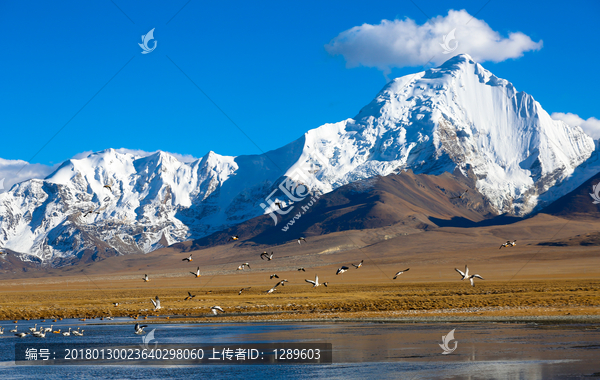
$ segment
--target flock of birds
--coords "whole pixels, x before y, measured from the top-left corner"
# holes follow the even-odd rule
[[[49,327],[37,327],[37,323],[32,327],[28,328],[28,331],[22,332],[18,332],[18,321],[14,321],[15,324],[14,329],[8,331],[15,334],[13,335],[23,339],[29,335],[38,338],[45,338],[47,334],[56,334],[66,336],[84,336],[84,331],[79,326],[76,331],[71,328],[67,331],[61,331],[61,329],[53,330],[53,324]],[[4,335],[5,329],[0,327],[0,335]],[[46,322],[43,319],[42,322]],[[54,322],[58,322],[55,319]]]
[[[461,276],[461,280],[469,279],[471,286],[475,286],[474,278],[485,280],[478,274],[469,275],[469,270],[466,264],[464,272],[455,267],[455,269]],[[315,274],[315,280],[305,279],[305,282],[312,284],[312,289],[323,285],[328,287],[328,282],[319,282],[319,277]],[[283,278],[277,282],[273,287],[265,291],[266,294],[271,294],[275,292],[279,286],[283,287],[288,280]],[[260,254],[261,260],[273,261],[274,257],[274,252],[269,253],[266,251]],[[162,309],[158,295],[155,299],[151,299],[155,311]],[[337,275],[343,274],[351,269],[347,266],[342,266],[334,273]],[[226,313],[220,306],[214,306],[210,309],[215,316],[219,312]],[[246,262],[238,266],[236,270],[244,271],[246,268],[251,269],[250,264]],[[410,267],[395,273],[392,279],[395,280],[404,273],[409,271]],[[500,248],[507,247],[514,247],[516,244],[516,240],[503,243]],[[361,260],[358,264],[350,264],[356,269],[362,268],[365,260]],[[189,272],[197,278],[201,277],[200,270],[198,266],[196,272]],[[189,263],[193,261],[192,253],[186,258],[181,260]],[[183,300],[187,301],[192,299],[197,296],[188,292],[188,296]],[[227,242],[239,240],[239,236],[235,235],[230,237]],[[297,239],[299,245],[307,242],[303,236]],[[244,287],[239,290],[238,295],[240,295],[245,291],[251,289],[251,287]],[[269,276],[270,280],[275,278],[279,280],[279,275],[275,273]],[[136,334],[146,326],[140,326],[136,323]],[[142,279],[146,282],[151,281],[146,273]],[[455,198],[461,198],[469,191],[467,190]],[[299,267],[298,271],[306,272],[305,267]],[[118,307],[118,302],[113,304]]]

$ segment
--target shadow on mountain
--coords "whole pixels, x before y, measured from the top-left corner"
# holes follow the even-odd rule
[[[594,193],[594,186],[600,182],[600,173],[597,173],[574,190],[553,202],[548,206],[542,209],[539,213],[543,213],[568,219],[600,219],[600,191]],[[592,194],[599,200],[593,199]],[[599,203],[594,203],[595,201]]]
[[[518,217],[506,215],[500,215],[495,217],[476,222],[463,217],[454,217],[449,220],[445,219],[441,219],[433,217],[429,217],[429,221],[430,220],[439,227],[448,227],[471,228],[493,226],[507,225],[515,223],[524,220],[525,218]]]
[[[236,244],[247,245],[277,245],[294,241],[301,236],[309,237],[329,234],[342,231],[376,229],[391,226],[404,227],[411,230],[430,230],[447,223],[474,225],[492,217],[496,216],[490,204],[472,185],[472,181],[464,176],[447,173],[438,176],[419,174],[408,171],[398,175],[394,174],[384,177],[376,177],[348,184],[324,195],[312,194],[300,202],[280,211],[283,215],[278,215],[277,223],[268,215],[262,215],[230,228],[196,240],[175,244],[170,247],[186,251],[191,251],[227,243],[229,237],[237,235],[241,238]],[[468,194],[463,198],[457,197],[468,189]],[[509,223],[509,219],[496,221]]]
[[[551,241],[543,242],[538,243],[539,246],[552,246],[556,247],[577,246],[600,246],[600,232],[596,233],[590,233],[577,235],[569,238],[563,239],[559,239]]]

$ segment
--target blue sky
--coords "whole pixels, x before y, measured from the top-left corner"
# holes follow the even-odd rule
[[[0,122],[3,140],[1,158],[8,160],[25,160],[50,166],[83,152],[115,148],[161,150],[199,157],[211,150],[224,155],[259,154],[295,140],[309,129],[355,116],[387,82],[382,69],[361,66],[348,68],[343,56],[330,54],[324,47],[345,30],[367,23],[377,25],[383,20],[411,20],[422,26],[430,17],[447,16],[449,10],[464,10],[505,38],[519,31],[535,42],[543,41],[543,48],[523,52],[520,58],[481,63],[496,75],[509,80],[520,90],[531,94],[549,112],[570,112],[584,119],[600,116],[597,91],[600,87],[598,38],[600,1],[547,1],[536,5],[521,1],[423,1],[355,2],[343,1],[263,2],[256,4],[244,2],[158,1],[98,0],[94,1],[32,2],[0,2],[0,30],[3,40],[0,67]],[[151,54],[141,54],[141,36],[153,28],[157,47]],[[254,142],[245,137],[188,79],[188,75]],[[388,79],[422,70],[419,64],[412,67],[391,67]],[[64,126],[58,135],[50,140]]]

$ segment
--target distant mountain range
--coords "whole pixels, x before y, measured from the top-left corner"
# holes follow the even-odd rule
[[[307,231],[316,234],[351,228],[369,228],[388,223],[403,223],[418,228],[434,223],[429,217],[444,219],[456,217],[474,221],[500,214],[524,216],[569,193],[600,171],[600,162],[594,140],[580,129],[552,119],[530,95],[517,91],[510,82],[496,77],[466,55],[457,55],[439,67],[393,80],[354,118],[312,129],[296,141],[261,155],[229,157],[210,152],[195,162],[185,163],[162,151],[144,158],[110,149],[80,159],[68,160],[44,180],[33,179],[15,185],[7,192],[0,195],[0,246],[9,250],[25,261],[39,261],[60,265],[83,259],[92,260],[106,256],[148,252],[175,243],[194,244],[214,234],[253,219],[257,226],[252,235],[264,242],[278,240],[263,234],[270,228],[291,230],[290,219],[304,208],[318,210],[296,221]],[[460,186],[471,189],[465,201],[476,208],[464,209],[447,198],[460,193]],[[350,186],[327,198],[327,204],[317,200],[346,185]],[[368,191],[370,177],[381,187],[375,192]],[[342,198],[353,204],[352,209],[343,208]],[[422,193],[416,183],[428,182]],[[404,173],[385,180],[378,177]]]

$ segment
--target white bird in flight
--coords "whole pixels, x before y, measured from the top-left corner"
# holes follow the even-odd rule
[[[284,283],[289,281],[286,279],[279,281],[278,283],[273,286],[273,288],[272,288],[265,293],[270,294],[274,292],[279,285],[284,286]]]
[[[223,313],[225,313],[225,311],[219,306],[213,306],[212,308],[211,306],[211,310],[215,316],[216,315],[217,315],[219,311]]]
[[[201,276],[200,272],[199,267],[198,267],[196,272],[189,272],[192,274],[197,278],[199,278]]]
[[[154,301],[152,298],[151,301],[155,308],[154,311],[156,311],[162,308],[160,304],[160,301],[158,296],[156,296]]]
[[[393,278],[394,279],[398,278],[397,277],[405,272],[406,272],[411,268],[408,268],[402,271],[397,272]]]
[[[144,329],[145,328],[149,326],[145,325],[141,325],[141,327],[137,322],[134,327],[135,334],[140,335],[145,334]]]
[[[144,281],[147,282],[151,280],[149,279],[147,274],[145,274],[143,278]]]
[[[363,265],[364,260],[360,260],[362,261],[358,264],[352,264],[354,267],[358,269],[359,268]]]
[[[342,274],[348,270],[349,268],[345,266],[343,266],[337,270],[336,275],[341,274]]]
[[[273,259],[273,252],[271,252],[270,256],[266,251],[264,252],[260,255],[263,260],[266,258],[268,262],[269,261]]]
[[[456,267],[455,269],[460,275],[461,273],[462,279],[460,280],[465,280],[463,279],[467,278],[470,280],[471,286],[475,286],[474,282],[474,278],[478,278],[484,280],[481,276],[477,274],[469,275],[468,267],[466,265],[465,267],[465,271],[464,273],[458,269]]]
[[[315,275],[315,279],[314,281],[306,279],[304,280],[307,282],[313,284],[313,288],[317,287],[321,285],[318,281],[318,275]]]
[[[513,240],[515,241],[510,242],[512,241],[507,241],[507,242],[502,244],[499,249],[503,248],[504,247],[512,247],[516,245],[516,241],[518,240]]]
[[[241,264],[237,269],[238,270],[245,270],[243,269],[247,266],[250,270],[251,269],[249,263],[243,263],[245,264]]]
[[[460,280],[465,280],[463,279],[468,278],[469,272],[468,267],[469,266],[465,265],[465,272],[463,272],[460,270],[456,268],[455,269],[460,275],[461,273],[462,279]]]

